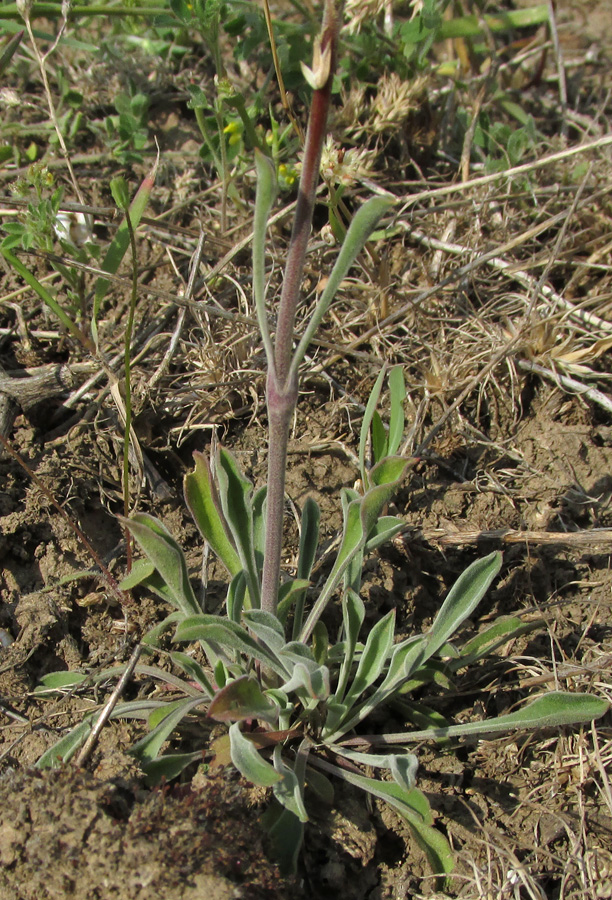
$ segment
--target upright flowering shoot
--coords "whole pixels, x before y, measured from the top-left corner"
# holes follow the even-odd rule
[[[298,367],[308,345],[301,346],[294,354],[293,335],[316,192],[320,175],[321,159],[327,132],[327,124],[338,39],[338,23],[334,2],[327,0],[321,34],[315,40],[312,68],[303,65],[304,77],[314,90],[303,157],[297,204],[285,270],[274,340],[269,336],[264,292],[265,248],[263,236],[274,193],[273,181],[267,160],[258,158],[258,192],[256,214],[256,238],[253,245],[254,290],[259,322],[267,355],[267,403],[269,419],[269,448],[266,531],[261,598],[262,609],[272,613],[276,611],[279,590],[287,445],[290,425],[297,404],[298,388]],[[379,217],[389,206],[377,203],[375,216],[369,215],[367,226],[345,243],[334,271],[338,270],[337,286],[360,250]],[[331,295],[322,297],[310,323],[316,328],[331,299]],[[312,339],[314,331],[309,326],[307,342]]]

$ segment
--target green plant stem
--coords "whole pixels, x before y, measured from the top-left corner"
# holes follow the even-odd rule
[[[127,519],[130,513],[129,456],[132,415],[131,390],[131,346],[138,285],[137,251],[134,231],[130,216],[129,206],[125,206],[125,219],[129,234],[132,257],[132,286],[125,335],[124,375],[125,393],[125,419],[123,461],[123,472],[124,514]],[[127,572],[131,572],[132,562],[132,538],[127,528],[125,528],[127,552]]]
[[[219,138],[219,142],[221,157],[221,168],[220,172],[222,183],[221,227],[221,233],[225,234],[227,227],[227,202],[230,178],[227,155],[227,149],[224,131],[222,107],[223,101],[218,97],[215,106],[215,117]]]
[[[215,166],[218,172],[222,172],[222,166],[221,161],[215,149],[209,134],[203,109],[200,107],[194,106],[194,112],[196,117],[196,121],[200,130],[201,134],[213,160]]]
[[[320,42],[321,51],[331,50],[324,84],[314,90],[308,126],[298,198],[282,288],[274,346],[274,360],[268,371],[266,399],[269,419],[268,429],[269,437],[267,512],[261,605],[263,609],[274,614],[277,608],[283,531],[285,478],[289,432],[298,397],[297,373],[290,373],[293,354],[293,332],[313,211],[323,145],[325,140],[338,36],[336,16],[332,0],[327,0]],[[317,56],[315,52],[315,68],[317,68]],[[318,68],[325,72],[324,64]]]

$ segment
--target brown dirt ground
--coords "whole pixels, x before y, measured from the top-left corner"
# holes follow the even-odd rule
[[[383,359],[404,364],[410,390],[407,451],[419,459],[395,505],[412,530],[369,561],[364,590],[369,623],[395,607],[401,636],[428,626],[450,585],[471,560],[495,547],[505,550],[502,574],[465,630],[466,637],[510,611],[546,624],[458,679],[452,693],[433,691],[421,698],[458,722],[497,715],[537,692],[557,687],[609,695],[612,655],[610,542],[593,529],[612,529],[612,418],[599,404],[521,366],[534,362],[610,391],[610,351],[602,345],[582,360],[590,372],[572,369],[568,354],[610,337],[610,150],[592,150],[585,182],[575,181],[573,160],[535,175],[522,197],[519,188],[474,189],[456,206],[424,205],[413,227],[468,249],[459,259],[403,230],[341,293],[307,369],[291,449],[288,496],[299,510],[309,493],[323,506],[324,540],[333,541],[340,525],[339,490],[357,480],[354,456],[363,404]],[[396,815],[340,786],[332,809],[314,806],[297,883],[284,882],[271,862],[260,821],[266,800],[230,772],[190,771],[180,785],[149,790],[129,750],[140,727],[117,721],[106,727],[86,767],[40,772],[32,768],[42,753],[108,695],[106,687],[49,699],[32,693],[43,674],[66,669],[89,671],[126,661],[135,640],[166,614],[159,600],[143,595],[122,607],[103,586],[87,549],[66,520],[75,521],[117,578],[125,572],[125,545],[115,515],[121,512],[121,430],[103,378],[68,406],[69,390],[18,411],[10,441],[36,481],[6,452],[0,459],[0,636],[0,897],[4,900],[189,900],[216,898],[298,897],[391,900],[434,895],[492,900],[612,898],[612,729],[609,716],[591,727],[479,741],[442,751],[421,747],[419,783],[457,854],[457,869],[445,894],[437,891],[422,854]],[[181,481],[195,449],[206,447],[215,429],[258,485],[266,477],[262,362],[242,297],[249,286],[248,250],[231,260],[215,290],[200,286],[196,300],[217,303],[235,317],[230,323],[192,306],[170,365],[156,376],[177,322],[177,306],[161,293],[154,302],[144,288],[175,293],[179,278],[167,259],[173,252],[182,276],[197,237],[198,218],[219,234],[214,209],[195,192],[209,188],[197,159],[198,131],[168,72],[158,72],[150,121],[162,144],[162,163],[153,205],[157,215],[174,206],[171,229],[149,226],[140,240],[141,289],[136,316],[143,353],[134,370],[136,429],[142,449],[162,480],[134,478],[141,509],[153,510],[184,543],[196,582],[202,550],[181,498]],[[602,135],[610,106],[611,18],[585,18],[578,40],[574,26],[585,5],[558,6],[572,110],[569,144]],[[23,288],[7,268],[2,279],[0,363],[13,373],[49,364],[77,365],[87,354],[65,337],[27,291],[19,298],[27,325],[19,328],[8,292]],[[506,252],[509,274],[480,267],[421,300],[417,298],[481,250],[499,246],[531,227],[534,203],[545,217],[570,207],[580,183],[582,194],[564,234],[556,226]],[[514,273],[520,268],[601,318],[598,328],[532,296]],[[109,205],[105,186],[117,169],[93,146],[101,161],[81,160],[76,171],[90,203]],[[101,340],[109,357],[120,348],[128,294],[127,277],[105,309]],[[233,210],[234,238],[207,243],[204,265],[209,270],[248,228],[248,216]],[[556,96],[550,81],[524,87],[525,102],[551,118]],[[379,140],[390,186],[416,175],[392,159],[398,149],[388,134]],[[309,296],[332,258],[319,240],[310,258]],[[524,337],[487,372],[486,364],[520,326]],[[138,676],[128,688],[130,698],[162,691]],[[110,74],[83,72],[89,99]],[[442,185],[457,168],[431,165],[426,175]],[[210,735],[204,730],[183,739],[207,753]],[[215,569],[210,572],[209,604],[223,598]],[[40,83],[33,75],[26,95],[41,104]],[[288,229],[279,226],[274,238],[281,255]],[[392,715],[378,727],[398,731],[403,723]],[[50,270],[44,259],[31,261],[40,278]],[[6,186],[16,174],[6,165],[0,176]],[[553,132],[545,151],[564,147]],[[187,208],[177,185],[180,178],[192,203]],[[116,81],[138,74],[126,64]],[[89,577],[58,583],[88,569]],[[405,194],[423,189],[413,180]],[[296,542],[288,525],[288,548]]]

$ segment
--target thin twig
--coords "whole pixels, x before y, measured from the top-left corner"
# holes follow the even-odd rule
[[[154,387],[167,370],[169,366],[179,341],[187,310],[186,305],[179,310],[179,314],[177,318],[177,323],[168,348],[161,362],[149,382],[149,388]],[[205,242],[205,235],[204,230],[201,230],[196,249],[192,258],[190,272],[187,286],[183,297],[188,301],[192,300],[197,273],[198,273]]]
[[[581,309],[563,297],[547,284],[539,284],[540,295],[547,300],[554,303],[567,311],[569,317],[591,328],[606,331],[612,331],[612,323],[586,310]],[[493,268],[506,273],[528,290],[533,291],[539,282],[526,271],[514,269],[515,263],[511,263],[497,255],[491,258],[479,260]],[[441,250],[454,255],[470,255],[474,251],[467,246],[448,242],[430,237],[423,232],[412,228],[409,233],[410,238],[425,246],[435,250]],[[565,216],[565,212],[552,218],[559,221]],[[506,245],[498,248],[496,252],[500,253],[507,249]]]
[[[552,381],[559,387],[570,393],[579,395],[602,407],[608,412],[612,412],[612,398],[596,388],[590,387],[569,376],[560,373],[529,360],[517,360],[518,367],[525,371],[531,372]]]
[[[446,196],[456,193],[462,193],[470,189],[483,186],[504,178],[509,180],[517,176],[529,173],[541,168],[545,168],[551,164],[563,161],[576,155],[593,150],[600,149],[612,145],[612,135],[606,135],[596,140],[561,151],[502,171],[475,178],[469,181],[452,184],[437,188],[430,188],[409,196],[398,214],[401,218],[411,207],[422,201],[430,201],[437,197]]]
[[[41,53],[36,42],[31,24],[29,7],[25,5],[23,16],[28,33],[39,67],[49,110],[50,117],[59,142],[76,196],[79,202],[84,206],[85,201],[80,189],[75,175],[70,157],[57,116],[54,105],[45,65],[48,58],[55,50],[67,26],[67,16],[62,5],[62,17],[60,27],[55,40],[45,54]],[[71,8],[67,4],[67,9]]]
[[[103,728],[110,717],[115,707],[134,671],[141,653],[142,648],[141,644],[137,644],[133,651],[125,670],[107,702],[103,708],[86,741],[78,755],[76,761],[76,766],[80,767],[83,766],[91,754],[96,743]]]
[[[420,529],[408,526],[401,533],[411,540],[419,536],[427,542],[437,543],[443,546],[457,546],[490,542],[496,542],[502,544],[515,544],[557,546],[561,545],[573,549],[582,550],[586,548],[609,545],[612,549],[612,529],[595,529],[572,532],[556,532],[521,530],[503,528],[487,531],[474,530]]]

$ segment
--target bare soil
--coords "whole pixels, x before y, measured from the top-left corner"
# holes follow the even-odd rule
[[[403,822],[392,812],[340,785],[332,808],[314,804],[297,880],[284,881],[272,861],[261,819],[268,800],[228,769],[192,766],[178,783],[150,789],[129,749],[143,731],[139,723],[114,721],[104,729],[87,765],[40,771],[33,768],[43,752],[109,696],[107,685],[50,697],[33,693],[44,674],[65,670],[94,671],[125,662],[138,639],[168,613],[159,599],[140,592],[122,606],[100,577],[100,560],[118,580],[126,571],[121,484],[122,427],[104,375],[77,342],[63,334],[36,297],[5,264],[0,301],[0,364],[11,377],[25,379],[49,366],[67,366],[75,380],[33,403],[16,390],[8,429],[11,448],[0,457],[0,897],[4,900],[182,900],[283,897],[401,900],[420,896],[568,900],[612,898],[612,726],[609,715],[595,725],[419,751],[419,783],[457,854],[457,870],[442,892]],[[363,407],[383,360],[404,365],[409,389],[406,453],[417,460],[394,505],[409,530],[368,562],[364,593],[369,624],[395,607],[400,637],[426,628],[456,578],[474,558],[498,547],[505,553],[502,574],[465,630],[466,638],[508,612],[542,624],[476,668],[461,673],[451,691],[431,690],[419,698],[456,722],[500,715],[536,693],[557,688],[609,696],[611,670],[612,418],[610,408],[558,379],[567,375],[611,398],[609,336],[612,329],[610,254],[612,163],[609,146],[579,156],[558,162],[529,176],[422,202],[390,241],[376,246],[343,287],[305,372],[291,447],[287,497],[298,511],[310,494],[321,503],[324,547],[337,537],[341,523],[339,491],[358,479],[355,456]],[[184,544],[197,588],[203,549],[182,500],[181,484],[194,450],[208,448],[213,434],[233,449],[256,486],[264,483],[266,431],[263,361],[251,319],[248,247],[229,259],[212,285],[201,282],[180,329],[177,298],[202,223],[209,236],[202,265],[203,279],[249,230],[248,210],[230,206],[231,237],[219,233],[217,177],[198,161],[199,133],[180,87],[194,71],[139,73],[140,60],[125,60],[125,70],[88,70],[72,57],[89,110],[130,79],[153,91],[149,127],[161,144],[161,162],[150,221],[139,231],[138,347],[133,376],[135,427],[146,468],[132,470],[132,506],[157,514]],[[559,33],[568,75],[570,112],[564,139],[551,45],[542,80],[524,81],[523,98],[548,140],[542,155],[604,136],[610,109],[612,29],[606,3],[574,33],[576,8],[558,4]],[[389,132],[375,137],[380,183],[402,197],[459,179],[442,131],[445,101],[432,78],[421,101],[440,132],[414,167]],[[92,140],[74,148],[76,176],[91,205],[111,206],[107,184],[119,166]],[[127,266],[102,312],[101,343],[108,358],[121,351],[131,281]],[[308,304],[334,256],[315,232],[305,293]],[[197,733],[175,738],[171,749],[201,748],[203,764],[211,762],[209,723]],[[276,291],[290,220],[284,218],[276,229],[271,291]],[[26,82],[13,75],[41,120],[42,87],[34,69]],[[169,688],[137,674],[126,697],[159,696]],[[507,271],[483,263],[457,276],[458,267],[498,247]],[[223,596],[219,572],[209,570],[208,604],[220,607]],[[368,727],[399,731],[404,723],[392,712]],[[294,565],[295,525],[288,515],[286,567]],[[529,228],[564,210],[567,217],[530,237]],[[39,279],[52,271],[48,258],[28,256]],[[4,206],[16,169],[3,164]],[[94,371],[101,376],[78,398],[72,394]],[[136,185],[151,163],[149,158],[130,171]],[[466,74],[465,104],[474,103],[477,91]],[[113,223],[99,216],[99,233],[110,233]],[[46,156],[63,180],[59,156]],[[328,626],[338,624],[338,608],[330,609]],[[97,554],[92,553],[70,523],[76,524]],[[174,355],[163,360],[176,334]]]

